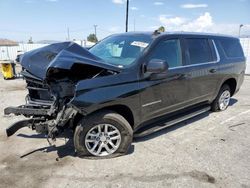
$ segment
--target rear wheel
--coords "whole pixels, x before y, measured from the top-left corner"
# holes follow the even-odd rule
[[[89,116],[83,119],[76,128],[74,136],[74,143],[77,154],[81,156],[90,157],[105,158],[114,157],[125,154],[128,150],[131,144],[133,135],[133,131],[130,125],[125,118],[121,116],[121,115],[111,111],[102,111]]]
[[[219,92],[219,93],[216,98],[213,102],[211,106],[212,111],[216,112],[217,111],[222,111],[226,110],[229,105],[231,96],[231,92],[230,87],[226,84],[224,84],[221,88]]]

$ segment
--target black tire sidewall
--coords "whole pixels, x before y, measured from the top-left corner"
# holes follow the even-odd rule
[[[105,111],[107,112],[100,112],[83,119],[77,126],[75,131],[74,138],[74,142],[76,151],[78,155],[82,157],[95,158],[110,158],[118,156],[123,155],[127,152],[131,144],[133,136],[133,132],[131,127],[127,121],[120,115],[116,113],[109,111]],[[98,124],[110,124],[114,126],[120,131],[121,135],[121,142],[119,147],[113,154],[106,156],[95,156],[88,151],[85,145],[85,138],[88,131]]]

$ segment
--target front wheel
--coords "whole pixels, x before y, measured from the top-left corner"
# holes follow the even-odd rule
[[[224,84],[221,88],[219,92],[219,93],[216,98],[213,102],[211,106],[212,111],[216,112],[217,111],[222,111],[226,110],[229,105],[231,96],[231,92],[230,87],[226,84]]]
[[[133,131],[130,125],[125,118],[121,116],[121,115],[111,111],[102,111],[89,116],[83,119],[76,128],[74,136],[74,143],[77,154],[81,156],[90,157],[88,156],[103,158],[115,157],[121,155],[125,154],[128,150],[131,144],[133,135]]]

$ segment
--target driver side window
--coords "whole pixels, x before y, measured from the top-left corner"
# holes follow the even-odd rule
[[[151,53],[149,57],[149,61],[153,59],[158,59],[166,61],[168,63],[169,67],[170,68],[182,66],[182,59],[180,41],[179,39],[171,39],[167,40],[163,40],[158,43]]]

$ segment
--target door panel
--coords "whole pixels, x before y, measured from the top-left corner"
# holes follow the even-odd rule
[[[218,72],[218,65],[219,57],[217,57],[216,49],[214,47],[213,41],[209,39],[205,38],[185,38],[185,47],[187,57],[187,61],[186,72],[190,75],[189,80],[189,97],[190,105],[206,101],[211,101],[215,95],[216,89],[220,79]]]
[[[220,79],[217,71],[218,67],[218,63],[210,63],[212,64],[207,64],[199,65],[192,67],[186,67],[186,71],[189,76],[189,85],[188,87],[190,105],[195,104],[200,102],[209,101],[215,96],[215,92]]]
[[[139,82],[139,87],[143,90],[141,93],[142,115],[143,121],[144,121],[160,116],[177,109],[182,108],[185,104],[187,99],[190,98],[188,92],[188,83],[186,77],[185,70],[182,65],[183,65],[183,61],[181,49],[181,44],[180,40],[175,38],[176,39],[171,39],[161,40],[159,43],[150,54],[146,61],[148,62],[153,59],[160,59],[168,62],[169,70],[163,73],[159,74],[148,74],[147,72],[142,75],[144,79]]]
[[[175,70],[170,70],[164,75],[162,74],[158,76],[162,78],[159,80],[146,80],[140,82],[140,87],[145,89],[141,93],[142,115],[145,121],[165,114],[174,111],[183,107],[187,105],[187,98],[189,98],[189,93],[187,92],[188,88],[188,82],[185,76],[184,69],[179,69]],[[166,77],[163,80],[162,77]]]

